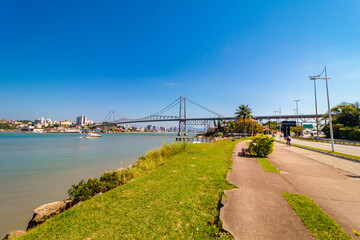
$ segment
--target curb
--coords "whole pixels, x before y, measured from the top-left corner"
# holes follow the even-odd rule
[[[352,158],[343,156],[330,153],[328,153],[321,151],[307,148],[307,147],[298,146],[294,145],[290,145],[293,147],[296,147],[301,148],[307,150],[316,152],[328,155],[340,158],[354,162],[359,163],[360,163],[360,160],[359,160]],[[282,144],[287,144],[278,140],[275,141]]]

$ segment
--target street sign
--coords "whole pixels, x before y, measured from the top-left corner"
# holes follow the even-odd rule
[[[296,124],[296,121],[282,121],[282,126],[286,127],[290,127],[294,126],[295,128]]]
[[[303,128],[306,129],[312,129],[313,128],[313,124],[303,124]]]

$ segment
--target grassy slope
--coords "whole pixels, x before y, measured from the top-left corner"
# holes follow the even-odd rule
[[[87,237],[91,239],[149,239],[153,238],[160,239],[177,239],[181,238],[206,239],[214,238],[221,235],[226,238],[232,238],[229,234],[221,233],[220,228],[218,203],[224,190],[233,188],[225,179],[231,163],[230,157],[236,142],[226,140],[207,144],[195,145],[189,152],[175,156],[162,166],[147,175],[85,202],[78,206],[49,220],[45,223],[30,231],[19,239],[83,239]]]
[[[313,233],[316,238],[320,240],[331,239],[344,239],[348,240],[352,239],[348,234],[344,232],[340,226],[332,219],[319,207],[309,198],[303,195],[287,193],[283,193],[284,198],[286,199],[299,216],[304,223],[307,228]]]

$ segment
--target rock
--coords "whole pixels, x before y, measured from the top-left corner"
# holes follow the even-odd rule
[[[58,201],[50,203],[45,204],[33,210],[34,216],[33,214],[33,218],[29,221],[26,231],[44,222],[49,218],[58,214],[68,209],[73,206],[74,203],[73,200],[61,200],[63,201]]]
[[[26,233],[26,231],[24,230],[16,230],[18,231],[13,231],[4,236],[1,240],[6,240],[14,237],[18,237]]]

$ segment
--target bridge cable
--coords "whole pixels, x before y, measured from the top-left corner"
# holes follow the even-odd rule
[[[175,106],[179,103],[180,98],[177,99],[173,102],[161,110],[155,113],[150,115],[150,116],[159,115],[169,110]]]
[[[196,105],[201,108],[209,112],[214,114],[215,115],[216,115],[221,118],[225,117],[223,116],[222,115],[211,110],[193,101],[188,98],[185,99],[187,100],[195,105]]]

